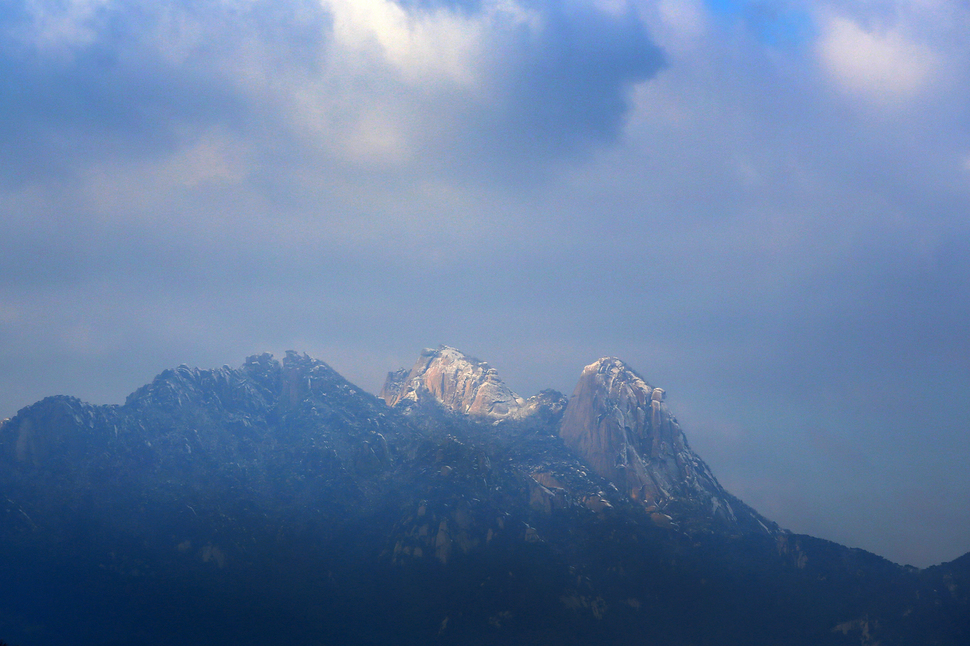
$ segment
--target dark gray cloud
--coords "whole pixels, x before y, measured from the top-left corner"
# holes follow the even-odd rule
[[[5,168],[4,182],[22,185],[48,176],[61,177],[71,174],[77,165],[88,163],[108,154],[135,159],[174,149],[180,144],[178,130],[216,122],[239,121],[245,109],[234,91],[197,60],[185,60],[176,65],[162,58],[152,37],[164,4],[154,11],[105,7],[76,29],[92,32],[63,43],[46,43],[43,36],[31,36],[36,25],[22,2],[19,9],[0,15],[0,33],[5,34],[0,54],[0,93],[4,97],[0,130],[0,158]]]
[[[628,107],[628,91],[633,84],[651,77],[661,69],[664,61],[661,51],[648,36],[638,15],[630,9],[618,17],[605,14],[586,4],[556,3],[542,14],[546,23],[539,39],[523,31],[515,47],[521,62],[509,72],[510,95],[504,116],[508,121],[508,150],[525,143],[528,148],[563,153],[578,145],[588,144],[590,140],[612,140],[619,134]]]

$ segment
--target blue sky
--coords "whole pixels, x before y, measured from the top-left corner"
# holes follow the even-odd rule
[[[583,366],[604,355],[620,356],[667,393],[690,441],[727,488],[782,525],[924,567],[970,551],[968,391],[970,387],[970,7],[958,1],[703,2],[692,0],[418,0],[212,0],[208,1],[14,0],[0,10],[0,418],[48,394],[73,394],[95,403],[115,403],[168,366],[240,364],[249,353],[298,349],[324,360],[368,390],[378,391],[386,371],[411,364],[422,347],[446,343],[489,361],[521,395],[551,387],[570,393]]]
[[[743,2],[738,0],[708,0],[705,5],[715,19],[721,22],[721,26],[733,24],[740,25],[751,32],[761,44],[777,47],[789,47],[809,44],[817,35],[814,18],[809,6],[802,3],[783,1],[772,2],[768,1]]]

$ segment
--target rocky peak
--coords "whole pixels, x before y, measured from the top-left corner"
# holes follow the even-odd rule
[[[613,356],[599,360],[585,367],[567,406],[560,428],[561,437],[596,473],[612,482],[627,496],[659,511],[685,505],[716,519],[735,523],[737,519],[731,496],[722,489],[707,466],[690,448],[678,423],[666,406],[664,391],[648,384],[641,376]]]
[[[423,398],[431,397],[450,410],[470,415],[499,419],[517,416],[526,404],[525,400],[512,391],[499,377],[497,371],[484,362],[466,355],[454,348],[442,345],[437,349],[424,349],[410,371],[400,370],[389,373],[380,395],[388,405],[393,406],[403,401],[421,402]]]

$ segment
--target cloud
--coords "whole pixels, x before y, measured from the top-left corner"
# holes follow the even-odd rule
[[[176,63],[165,55],[156,31],[170,6],[159,4],[151,11],[113,3],[76,2],[72,3],[23,3],[22,11],[0,14],[0,31],[17,35],[0,48],[0,90],[6,98],[0,111],[0,165],[5,169],[0,184],[10,187],[38,182],[66,180],[95,160],[111,157],[119,159],[142,159],[171,153],[194,128],[207,128],[218,123],[231,124],[246,111],[233,87],[211,71],[212,65],[201,52]]]
[[[658,18],[655,22],[657,31],[663,45],[676,51],[688,50],[697,46],[698,42],[707,32],[709,17],[701,0],[660,0],[655,7],[656,14]]]
[[[389,0],[325,0],[324,5],[333,17],[333,33],[336,46],[361,55],[369,54],[380,58],[403,76],[405,81],[416,84],[449,82],[472,89],[479,83],[477,65],[485,51],[483,40],[486,25],[480,14],[473,16],[450,8],[442,7],[408,10],[405,6]],[[520,20],[515,11],[502,11],[503,7],[489,6],[489,13],[500,14],[512,21]]]
[[[658,72],[664,60],[633,9],[610,4],[605,10],[582,3],[490,2],[400,4],[384,0],[305,2],[282,3],[20,3],[19,10],[0,15],[0,28],[19,36],[0,47],[0,91],[11,99],[0,106],[0,204],[5,213],[7,235],[0,245],[8,278],[76,282],[106,276],[128,262],[136,273],[164,272],[164,257],[195,257],[210,235],[262,262],[298,266],[314,254],[335,254],[347,246],[380,254],[423,255],[436,263],[481,243],[516,245],[503,230],[541,231],[548,221],[516,210],[501,187],[536,185],[564,159],[580,159],[619,138],[630,105],[630,89]],[[45,270],[25,270],[31,252]]]
[[[68,0],[64,2],[53,2],[49,0],[34,0],[36,1],[14,3],[12,8],[7,8],[8,14],[20,14],[23,19],[13,33],[24,41],[33,44],[39,49],[48,53],[52,52],[68,57],[71,50],[92,44],[97,38],[101,23],[112,0]]]
[[[48,177],[69,177],[109,151],[120,158],[163,158],[192,145],[214,128],[252,140],[268,156],[335,164],[437,167],[440,173],[519,176],[510,166],[537,169],[563,155],[581,154],[618,136],[629,107],[629,88],[657,73],[664,61],[634,9],[623,4],[547,3],[494,0],[470,3],[399,3],[388,0],[293,0],[289,2],[118,3],[91,0],[65,3],[21,2],[0,16],[0,30],[18,36],[0,50],[1,85],[5,96],[0,157],[5,185],[12,186]]]
[[[937,57],[930,48],[907,37],[898,30],[867,31],[848,18],[834,17],[827,22],[825,35],[819,45],[819,54],[826,67],[842,87],[850,91],[863,93],[878,101],[905,100],[915,98],[932,80],[938,66]]]
[[[525,133],[530,144],[561,153],[586,140],[612,140],[619,134],[629,103],[628,90],[635,84],[651,77],[663,67],[663,55],[647,35],[643,24],[636,13],[629,11],[619,16],[589,8],[581,3],[566,3],[544,13],[542,30],[524,35],[514,43],[514,56],[522,63],[512,68],[509,77],[510,93],[505,110],[509,131]]]
[[[327,5],[334,19],[334,36],[329,72],[305,85],[299,99],[306,110],[304,120],[321,124],[343,114],[319,131],[324,137],[340,132],[336,145],[360,161],[403,163],[416,161],[447,173],[459,168],[468,173],[519,173],[522,167],[567,154],[582,153],[595,144],[616,139],[628,108],[630,87],[653,76],[664,63],[660,50],[652,43],[636,12],[613,5],[604,10],[581,3],[517,3],[506,0],[457,5],[452,3],[405,5],[385,0],[363,2],[332,2]],[[353,70],[355,81],[347,81],[348,70]],[[360,156],[370,150],[374,157]]]
[[[965,37],[970,24],[970,8],[964,3],[941,0],[899,0],[860,6],[852,3],[830,3],[819,7],[814,14],[821,30],[816,46],[816,54],[821,67],[844,93],[880,108],[909,107],[917,100],[935,102],[953,93],[967,76],[970,46]]]

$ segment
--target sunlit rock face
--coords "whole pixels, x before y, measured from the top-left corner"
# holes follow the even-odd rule
[[[427,397],[435,399],[448,409],[462,414],[499,419],[518,416],[528,402],[512,391],[499,377],[497,371],[486,363],[467,356],[458,350],[447,346],[441,346],[437,349],[425,349],[409,372],[405,374],[403,369],[389,374],[380,395],[391,407],[407,399],[417,402]]]
[[[727,494],[717,482],[707,466],[690,448],[683,432],[664,402],[664,390],[653,387],[617,358],[603,358],[585,367],[567,406],[560,429],[561,439],[599,475],[613,482],[622,493],[661,513],[674,503],[685,503],[706,512],[719,520],[737,523],[737,517]]]

